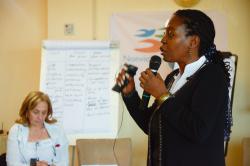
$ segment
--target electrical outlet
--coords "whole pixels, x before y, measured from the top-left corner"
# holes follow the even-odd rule
[[[74,35],[74,24],[65,24],[64,27],[64,34],[67,35]]]

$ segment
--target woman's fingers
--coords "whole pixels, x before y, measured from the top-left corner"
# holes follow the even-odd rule
[[[164,81],[160,74],[158,73],[157,72],[156,76],[158,79],[164,82]]]
[[[125,78],[126,77],[125,74],[126,73],[124,69],[122,69],[120,73],[119,73],[117,78],[116,81],[119,86],[122,86],[124,84]]]
[[[144,84],[146,84],[147,78],[148,80],[147,75],[145,71],[143,72],[142,72],[140,77],[139,78],[140,82],[140,86],[143,88],[144,88]]]
[[[140,78],[139,77],[140,82],[140,86],[144,89],[151,80],[152,82],[152,77],[153,79],[154,75],[150,69],[146,69],[146,70],[142,72]]]

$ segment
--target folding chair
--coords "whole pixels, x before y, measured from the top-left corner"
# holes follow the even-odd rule
[[[231,68],[230,73],[230,84],[231,86],[229,92],[230,101],[229,105],[229,109],[232,119],[232,110],[233,106],[234,90],[235,86],[236,74],[237,68],[238,56],[233,54],[229,52],[222,52],[222,55],[224,59],[224,61],[228,63],[228,66],[229,64]],[[228,130],[229,135],[225,135],[224,138],[224,156],[228,155],[227,154],[228,149],[228,145],[230,140],[231,126],[234,124],[229,124],[228,128],[225,130]]]
[[[78,156],[78,160],[79,166],[86,165],[109,165],[126,166],[130,166],[131,164],[132,143],[130,138],[120,138],[116,139],[80,139],[76,140],[76,145]]]

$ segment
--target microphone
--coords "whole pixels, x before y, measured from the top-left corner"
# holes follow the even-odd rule
[[[153,55],[150,60],[149,67],[154,75],[156,75],[159,68],[161,64],[161,58],[159,56],[155,55]],[[145,91],[143,91],[142,99],[139,107],[140,109],[144,109],[147,108],[149,102],[150,96],[150,94]]]

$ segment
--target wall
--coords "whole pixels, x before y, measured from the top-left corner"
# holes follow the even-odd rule
[[[173,0],[69,0],[35,0],[17,0],[13,1],[7,0],[0,0],[0,23],[1,27],[0,36],[0,74],[1,78],[0,85],[1,90],[0,99],[0,122],[3,121],[7,130],[12,125],[14,120],[17,116],[17,111],[23,98],[29,91],[39,88],[40,52],[41,40],[45,39],[90,40],[94,38],[101,40],[109,40],[109,18],[111,14],[116,12],[143,11],[174,11],[180,7],[175,4]],[[238,55],[239,59],[233,109],[234,123],[232,131],[232,137],[227,158],[227,166],[238,166],[242,165],[241,141],[243,137],[250,136],[250,130],[246,127],[250,125],[250,87],[250,82],[248,64],[250,57],[248,54],[250,51],[250,37],[249,33],[250,27],[249,16],[250,18],[250,0],[200,0],[199,4],[194,7],[198,9],[220,11],[226,15],[228,23],[228,47],[230,51]],[[124,119],[119,133],[119,137],[131,137],[133,142],[133,166],[145,165],[146,161],[147,141],[147,137],[136,125],[124,109]],[[64,35],[63,25],[67,23],[73,23],[75,26],[75,35],[71,36]]]
[[[40,58],[41,41],[46,38],[47,30],[47,4],[45,0],[0,0],[0,55],[0,92],[1,90],[0,99],[0,123],[4,122],[4,129],[9,129],[13,124],[18,115],[19,108],[23,99],[30,90],[38,90],[39,86],[40,66]]]
[[[92,39],[93,30],[92,13],[92,0],[71,0],[73,1],[65,0],[48,0],[48,37],[50,39],[70,39],[83,40]],[[75,34],[71,36],[68,36],[64,35],[64,24],[74,24]]]

